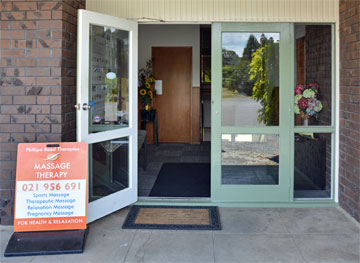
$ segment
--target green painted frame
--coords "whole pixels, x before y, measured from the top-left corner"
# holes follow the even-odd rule
[[[222,198],[221,193],[221,186],[215,186],[214,184],[221,181],[221,157],[218,153],[221,148],[221,137],[217,138],[213,137],[216,128],[219,135],[223,131],[226,133],[236,133],[240,131],[236,128],[232,127],[221,127],[221,122],[216,122],[215,114],[221,116],[221,103],[215,101],[216,97],[221,99],[221,90],[215,90],[214,81],[221,85],[221,76],[212,75],[212,103],[212,141],[216,143],[212,147],[211,160],[212,164],[211,171],[212,176],[211,183],[211,198],[189,198],[180,199],[158,198],[139,197],[137,205],[195,205],[204,206],[219,205],[223,207],[338,207],[338,203],[335,200],[335,181],[336,135],[336,127],[337,123],[336,116],[337,109],[336,76],[338,70],[336,64],[336,57],[337,43],[335,30],[339,26],[334,23],[311,23],[314,24],[320,24],[332,25],[332,103],[332,126],[312,126],[306,127],[298,126],[294,126],[293,102],[294,98],[293,88],[295,84],[295,71],[294,66],[295,60],[294,23],[212,23],[212,56],[216,55],[214,52],[216,47],[221,49],[221,38],[219,38],[223,26],[227,27],[236,31],[240,28],[247,32],[255,26],[259,32],[268,30],[274,32],[273,26],[288,25],[289,49],[287,54],[290,61],[285,62],[288,66],[286,72],[288,72],[287,79],[291,88],[287,92],[290,103],[282,106],[288,108],[288,128],[287,126],[289,143],[288,148],[289,153],[288,160],[288,186],[283,189],[288,192],[288,197],[283,200],[279,201],[266,200],[262,201],[247,200],[233,199]],[[298,132],[319,132],[332,134],[332,173],[331,177],[332,183],[331,198],[320,199],[316,198],[298,199],[293,199],[294,189],[294,134]],[[212,63],[212,71],[217,70],[221,73],[221,55],[217,59],[218,63]],[[252,133],[254,129],[244,127],[241,131],[247,133]],[[266,127],[261,133],[271,133],[272,127]],[[218,33],[218,39],[214,38],[214,33]],[[217,192],[218,196],[213,195]],[[229,198],[229,195],[224,196]],[[217,153],[215,147],[217,147]]]
[[[315,200],[290,202],[252,202],[230,201],[216,202],[209,199],[198,199],[200,198],[192,199],[194,198],[186,199],[180,199],[158,198],[154,198],[140,197],[136,203],[136,205],[173,205],[196,206],[209,206],[232,207],[265,207],[269,208],[284,207],[338,207],[338,203],[332,202],[328,200],[323,200],[319,199]]]
[[[212,106],[211,121],[212,125],[211,140],[211,199],[215,202],[290,202],[290,189],[291,185],[290,176],[290,149],[289,145],[290,135],[292,100],[287,99],[292,97],[294,78],[294,28],[291,23],[212,23]],[[279,78],[280,86],[279,113],[280,122],[279,126],[273,127],[230,127],[221,125],[222,79],[222,32],[263,32],[280,33],[280,45],[279,70],[280,74]],[[279,161],[280,159],[279,178],[279,185],[225,185],[221,184],[221,135],[226,133],[239,134],[279,134],[280,138]]]
[[[331,101],[332,105],[331,114],[331,125],[327,126],[295,126],[294,115],[294,104],[291,105],[291,111],[290,140],[290,167],[292,168],[290,171],[291,186],[290,189],[290,202],[293,202],[295,204],[307,204],[319,203],[323,204],[328,203],[335,203],[335,178],[335,174],[336,142],[337,138],[336,133],[336,127],[337,121],[336,116],[337,108],[336,77],[337,68],[336,64],[337,56],[336,58],[337,52],[336,51],[337,47],[336,42],[336,23],[311,23],[311,25],[331,25],[332,49],[331,51],[332,55],[331,64],[332,62],[331,75],[332,89],[331,94],[332,98]],[[294,158],[295,152],[295,147],[294,138],[295,134],[300,132],[311,133],[327,133],[331,135],[331,174],[330,178],[331,182],[330,193],[330,198],[294,198],[294,168],[295,162]],[[306,24],[310,23],[292,23],[293,29],[295,25]],[[295,94],[293,92],[290,99],[294,101]],[[294,77],[294,88],[296,84]]]

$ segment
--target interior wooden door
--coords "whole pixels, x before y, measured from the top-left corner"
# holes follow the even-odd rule
[[[162,95],[155,95],[154,104],[154,108],[156,109],[158,118],[158,134],[159,142],[175,142],[190,143],[191,135],[191,97],[192,75],[192,47],[152,47],[153,69],[153,73],[156,80],[162,80]]]

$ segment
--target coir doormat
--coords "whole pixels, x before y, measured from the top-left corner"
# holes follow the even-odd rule
[[[209,207],[205,206],[133,206],[130,211],[122,227],[124,229],[148,229],[171,230],[220,230],[221,228],[218,211],[218,208],[214,206]]]

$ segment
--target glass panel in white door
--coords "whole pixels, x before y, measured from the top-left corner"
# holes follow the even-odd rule
[[[129,48],[129,32],[127,31],[109,27],[90,24],[90,39],[89,94],[89,98],[91,109],[89,112],[89,133],[95,133],[101,131],[112,129],[117,129],[123,127],[128,127],[129,123],[129,112],[128,105],[129,101],[128,92],[128,83],[129,77],[128,73],[129,60],[128,62]]]
[[[87,221],[91,222],[137,201],[137,196],[137,23],[127,20],[88,11],[80,10],[79,15],[78,42],[77,122],[77,140],[89,143],[89,156],[88,197]]]

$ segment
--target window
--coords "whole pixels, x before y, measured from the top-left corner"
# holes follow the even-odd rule
[[[301,24],[295,25],[296,65],[296,80],[294,94],[294,188],[294,198],[331,198],[333,155],[334,155],[333,146],[334,135],[335,131],[333,109],[334,105],[333,68],[333,31],[331,25],[312,25]]]

